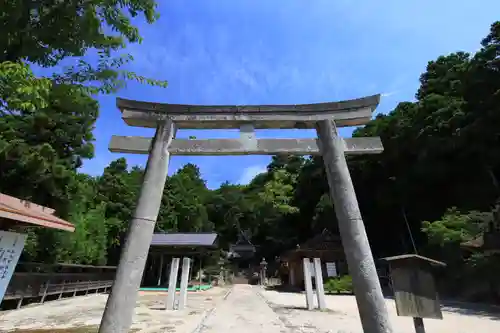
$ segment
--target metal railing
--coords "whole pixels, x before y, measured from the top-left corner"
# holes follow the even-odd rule
[[[33,263],[19,263],[6,291],[3,301],[10,301],[17,300],[17,308],[21,307],[24,301],[30,299],[30,301],[38,299],[41,304],[50,296],[52,298],[55,294],[59,299],[65,296],[75,296],[78,294],[93,292],[106,292],[113,284],[116,267],[63,264],[50,265]]]

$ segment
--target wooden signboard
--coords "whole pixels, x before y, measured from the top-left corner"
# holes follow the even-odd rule
[[[440,304],[433,277],[429,271],[423,270],[416,270],[397,267],[392,269],[394,294],[398,316],[402,316],[426,318],[442,319]]]
[[[12,232],[0,231],[0,303],[3,298],[13,274],[21,254],[24,248],[25,242],[27,235]]]
[[[404,316],[413,317],[415,331],[418,333],[425,333],[423,318],[443,319],[438,295],[432,273],[432,268],[438,266],[443,267],[447,264],[415,254],[408,254],[393,257],[384,258],[385,261],[389,262],[391,275],[392,285],[394,293],[397,312],[398,316]]]
[[[336,277],[338,275],[337,272],[336,264],[333,262],[328,262],[326,263],[327,275],[329,277]]]

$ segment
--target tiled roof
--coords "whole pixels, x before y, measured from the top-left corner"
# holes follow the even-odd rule
[[[154,233],[151,243],[151,246],[168,246],[175,247],[173,246],[188,247],[212,247],[216,245],[217,233]]]
[[[414,260],[419,260],[422,262],[426,262],[429,264],[437,266],[446,266],[446,264],[440,261],[439,261],[426,257],[415,254],[403,254],[405,255],[400,255],[396,256],[381,258],[381,260],[391,262],[397,261]]]
[[[296,248],[288,250],[281,255],[282,259],[290,258],[298,254],[303,253],[309,253],[322,252],[343,253],[343,249],[340,237],[331,233],[328,229],[324,229],[321,233],[311,238],[305,242],[301,244],[297,244]]]
[[[53,229],[63,230],[73,232],[75,228],[74,225],[69,222],[59,218],[54,215],[54,210],[49,208],[38,205],[33,203],[0,193],[0,218],[3,218],[19,222],[31,224]]]
[[[303,243],[299,245],[299,249],[310,250],[322,250],[331,249],[342,248],[342,245],[340,237],[331,233],[328,229],[324,229],[321,233]]]

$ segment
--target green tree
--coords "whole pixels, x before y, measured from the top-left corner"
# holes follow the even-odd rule
[[[165,86],[166,82],[147,79],[122,69],[123,65],[133,58],[118,53],[126,44],[140,42],[139,30],[132,24],[132,19],[142,16],[151,24],[158,16],[155,10],[156,3],[152,0],[122,1],[32,1],[8,0],[2,2],[0,48],[0,159],[1,191],[54,208],[62,218],[67,218],[71,199],[76,189],[75,173],[85,159],[93,157],[92,132],[98,113],[98,105],[90,93],[114,91],[125,84],[125,79],[132,79],[154,85]],[[57,239],[57,233],[45,230],[35,230],[28,246],[31,259],[48,257]],[[63,60],[70,57],[76,60],[76,65],[67,67],[50,78],[36,78],[31,71],[29,63],[44,67],[64,66]],[[87,63],[82,57],[90,52],[97,54],[97,62]]]
[[[209,219],[214,225],[215,230],[219,236],[219,243],[222,248],[228,249],[229,245],[237,240],[240,231],[251,228],[252,222],[249,212],[252,212],[252,203],[244,192],[245,186],[239,185],[233,185],[225,182],[217,189],[212,192],[207,202],[207,210]]]
[[[252,208],[247,214],[247,220],[252,221],[246,229],[251,229],[254,243],[259,244],[259,257],[273,257],[278,255],[291,244],[296,236],[296,231],[288,225],[300,210],[293,203],[298,176],[304,161],[301,157],[288,156],[275,156],[269,165],[267,174],[263,175],[252,181],[245,192],[248,201],[251,202]]]
[[[462,214],[455,207],[450,209],[449,209],[441,219],[433,222],[425,221],[424,220],[422,229],[428,236],[429,243],[435,245],[442,247],[451,244],[458,246],[462,243],[473,239],[483,230],[485,226],[491,219],[491,214],[481,214],[477,212],[471,212],[467,214]]]
[[[35,1],[7,0],[2,3],[2,12],[0,16],[0,24],[2,32],[0,39],[0,62],[23,63],[21,62],[33,63],[43,67],[52,67],[58,65],[64,59],[70,57],[82,57],[91,50],[98,55],[97,64],[92,64],[80,58],[77,65],[68,67],[62,72],[54,76],[55,82],[70,84],[90,84],[94,91],[112,91],[122,86],[125,79],[134,79],[154,85],[166,86],[166,82],[147,79],[119,68],[133,59],[130,55],[116,55],[117,51],[123,49],[127,44],[140,42],[141,38],[137,27],[132,24],[132,19],[142,16],[149,23],[153,23],[158,17],[155,0],[111,1],[83,1],[79,0],[63,1],[52,0],[46,1]]]
[[[277,214],[289,214],[298,212],[297,208],[290,205],[293,199],[294,189],[296,182],[297,175],[290,174],[284,169],[280,169],[272,172],[272,178],[264,184],[262,191],[258,193],[259,196],[263,203],[268,205],[275,210]]]
[[[470,252],[461,248],[461,244],[467,241],[473,241],[477,239],[487,230],[489,225],[494,220],[491,212],[478,212],[474,211],[464,214],[453,208],[447,211],[440,220],[431,222],[427,221],[423,222],[423,231],[427,234],[433,255],[447,264],[447,268],[444,277],[446,281],[446,290],[452,294],[474,299],[493,301],[498,301],[498,289],[499,283],[495,273],[500,266],[500,258],[498,254],[493,252],[485,252],[479,248]]]
[[[30,111],[34,111],[38,109],[47,107],[47,101],[52,83],[49,79],[43,78],[40,79],[35,77],[29,66],[23,63],[17,63],[6,61],[0,63],[0,116],[14,113],[19,110]]]
[[[75,231],[69,235],[60,233],[61,240],[60,245],[56,250],[57,262],[61,262],[94,265],[105,265],[107,252],[107,236],[105,210],[105,204],[101,204],[93,208],[85,207],[80,204],[74,204],[74,208],[70,214],[69,220],[75,225]]]
[[[123,157],[112,162],[106,167],[102,176],[97,179],[96,190],[96,205],[105,204],[105,217],[107,233],[108,264],[113,265],[118,263],[121,245],[123,244],[124,239],[127,228],[132,216],[138,194],[136,191],[138,187],[134,185],[133,179],[140,181],[137,178],[137,170],[134,170],[134,177],[130,177],[130,173],[127,169],[128,165]]]
[[[209,221],[206,203],[208,199],[209,193],[204,181],[201,177],[198,167],[192,164],[187,164],[173,175],[167,179],[166,183],[159,217],[157,225],[157,229],[163,231],[193,232],[213,230],[213,224]]]
[[[69,201],[73,188],[72,184],[76,170],[81,166],[82,160],[93,156],[93,137],[92,132],[98,109],[98,103],[79,89],[66,85],[53,85],[50,90],[48,103],[45,108],[34,110],[21,110],[17,113],[5,114],[0,117],[0,174],[2,178],[0,185],[0,191],[22,198],[31,200],[39,204],[55,208],[63,217],[67,214]]]

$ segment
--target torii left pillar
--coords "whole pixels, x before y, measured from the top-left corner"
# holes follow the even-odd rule
[[[158,125],[148,160],[143,183],[137,205],[128,230],[126,240],[121,253],[120,259],[111,293],[108,299],[99,329],[99,333],[125,333],[129,332],[137,299],[137,294],[140,284],[161,203],[164,187],[168,173],[169,155],[168,149],[174,135],[174,123],[168,119]]]

